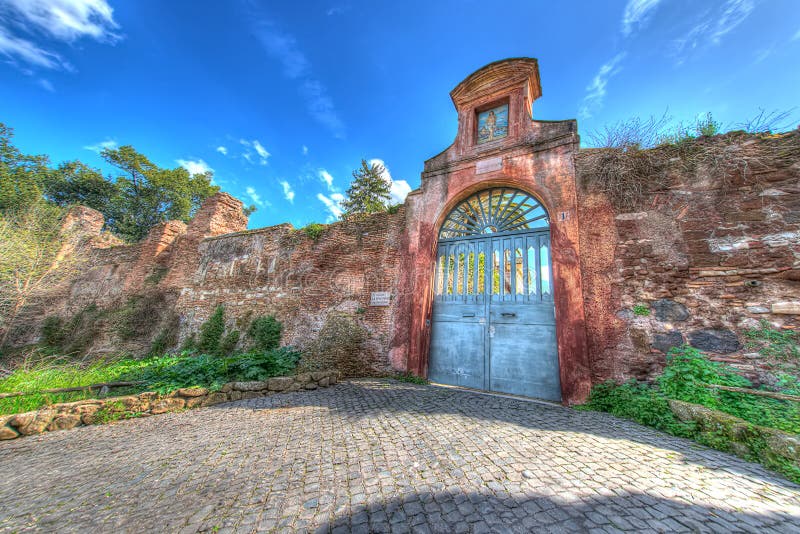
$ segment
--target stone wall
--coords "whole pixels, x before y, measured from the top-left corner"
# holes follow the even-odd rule
[[[560,206],[554,197],[576,198],[575,210],[561,209],[554,229],[561,237],[552,241],[571,245],[553,251],[557,274],[569,272],[570,292],[578,301],[565,299],[564,285],[555,288],[561,310],[580,309],[580,314],[556,316],[575,319],[563,343],[579,340],[585,331],[591,382],[653,377],[665,364],[665,354],[671,346],[689,343],[757,378],[766,367],[759,354],[747,349],[742,333],[764,319],[776,327],[797,328],[800,309],[800,161],[797,132],[769,138],[745,137],[739,145],[724,136],[696,143],[721,143],[730,157],[760,144],[769,143],[776,158],[751,165],[748,172],[715,173],[703,165],[692,166],[681,160],[669,162],[663,170],[667,186],[646,194],[635,211],[618,209],[605,194],[587,185],[590,176],[578,176],[578,188],[563,190],[546,175],[571,172],[567,149],[573,136],[568,123],[541,124],[554,132],[565,131],[569,138],[552,145],[510,148],[497,171],[477,176],[474,161],[460,160],[443,170],[435,167],[449,152],[431,160],[424,184],[399,211],[326,226],[318,237],[285,225],[247,231],[241,202],[223,193],[209,199],[188,225],[173,221],[155,227],[141,244],[121,245],[100,237],[96,211],[82,210],[88,221],[71,220],[70,226],[95,236],[88,262],[65,294],[55,295],[47,306],[32,308],[12,339],[17,346],[38,341],[44,316],[55,314],[68,318],[90,304],[112,311],[143,295],[158,303],[159,320],[133,340],[119,341],[111,324],[102,325],[89,351],[99,353],[126,350],[142,355],[171,317],[179,324],[176,345],[208,318],[218,304],[225,305],[230,326],[243,331],[254,315],[274,314],[285,325],[284,342],[304,349],[345,353],[324,363],[348,368],[348,374],[375,374],[398,370],[425,374],[426,320],[430,307],[430,278],[437,225],[452,204],[468,193],[500,182],[534,189],[549,206]],[[370,293],[380,291],[393,295],[389,306],[370,306]],[[573,391],[586,394],[581,380]],[[348,335],[364,338],[348,343]]]
[[[739,163],[737,171],[718,173],[704,165],[690,166],[685,159],[673,159],[664,170],[667,187],[644,195],[636,212],[616,209],[606,195],[591,189],[588,176],[582,176],[580,207],[582,266],[587,318],[587,327],[594,382],[606,379],[648,378],[662,369],[668,349],[686,342],[710,354],[714,359],[731,363],[758,380],[762,355],[747,348],[742,332],[765,320],[775,327],[795,329],[800,305],[800,131],[760,140],[752,136],[733,135],[695,141]],[[770,149],[760,151],[759,161],[753,161],[753,145],[765,145]]]
[[[205,388],[181,388],[167,395],[149,392],[133,395],[55,404],[36,411],[10,415],[0,416],[0,440],[9,440],[51,431],[71,429],[80,426],[106,423],[124,419],[148,416],[219,404],[225,402],[260,397],[285,392],[315,389],[337,384],[339,372],[329,370],[288,376],[271,378],[265,381],[233,382],[224,385],[217,391],[210,391]]]

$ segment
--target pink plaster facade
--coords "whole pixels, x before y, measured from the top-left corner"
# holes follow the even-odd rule
[[[421,376],[427,376],[432,302],[432,282],[439,227],[449,211],[471,194],[495,186],[512,186],[528,192],[540,200],[550,216],[557,338],[562,394],[565,403],[571,404],[583,401],[590,390],[591,376],[588,359],[580,264],[576,180],[573,157],[579,143],[576,121],[543,122],[532,120],[532,104],[541,94],[537,61],[531,58],[519,58],[495,62],[470,75],[450,93],[458,113],[459,126],[455,142],[442,153],[426,161],[420,188],[409,195],[406,201],[406,225],[401,244],[401,265],[390,360],[395,368],[404,368]],[[477,144],[477,113],[504,103],[509,105],[507,137]]]

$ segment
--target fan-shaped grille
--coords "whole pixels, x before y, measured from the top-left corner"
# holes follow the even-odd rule
[[[451,211],[440,228],[439,240],[522,231],[547,227],[549,223],[546,212],[540,203],[530,195],[520,190],[507,188],[494,188],[477,193],[464,201]]]

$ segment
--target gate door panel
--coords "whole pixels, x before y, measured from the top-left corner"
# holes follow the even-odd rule
[[[560,401],[560,389],[550,257],[549,225],[544,210],[536,200],[521,191],[510,189],[491,189],[470,197],[449,214],[440,232],[434,278],[434,298],[429,370],[429,378],[434,382],[523,395]]]

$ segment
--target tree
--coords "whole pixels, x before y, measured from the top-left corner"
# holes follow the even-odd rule
[[[48,157],[41,155],[26,155],[13,145],[13,130],[0,122],[0,211],[22,209],[33,204],[41,198],[45,184],[52,170],[48,167]]]
[[[380,164],[368,165],[367,161],[362,159],[360,168],[356,169],[352,174],[354,178],[347,192],[346,197],[342,204],[345,218],[353,216],[378,212],[386,210],[390,199],[390,183],[382,177],[386,169]]]
[[[114,149],[106,149],[100,154],[108,163],[123,171],[123,175],[117,177],[115,181],[118,191],[118,196],[113,203],[108,214],[112,230],[123,237],[136,241],[145,237],[150,229],[157,224],[169,220],[180,220],[187,222],[197,210],[205,199],[219,191],[219,186],[211,185],[212,173],[192,174],[182,167],[171,169],[160,168],[143,155],[137,152],[132,146],[127,145]]]
[[[4,345],[21,310],[75,275],[80,255],[71,254],[74,241],[62,231],[63,209],[41,199],[29,205],[0,213],[0,327],[2,331],[0,346]]]

